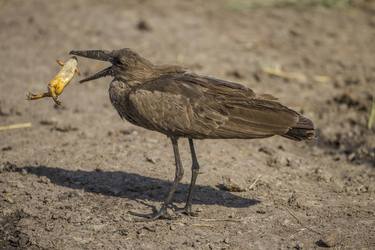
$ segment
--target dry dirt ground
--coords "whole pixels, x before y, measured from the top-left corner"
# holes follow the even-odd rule
[[[339,249],[375,249],[375,133],[366,127],[375,85],[375,6],[369,1],[368,6],[333,8],[303,6],[254,8],[241,1],[101,1],[97,0],[61,1],[13,1],[0,1],[0,126],[31,122],[31,128],[0,131],[0,249],[317,249],[328,247]],[[195,72],[242,83],[260,93],[267,93],[277,96],[281,102],[303,113],[316,123],[318,137],[315,141],[298,143],[277,137],[261,140],[213,140],[196,141],[202,173],[198,178],[193,210],[198,211],[198,217],[179,216],[170,211],[173,219],[150,222],[136,222],[133,213],[149,213],[161,203],[174,175],[174,160],[169,140],[162,135],[133,126],[121,120],[111,105],[107,93],[109,78],[79,85],[77,77],[61,97],[63,108],[55,108],[51,99],[32,102],[25,101],[27,91],[41,91],[58,69],[55,59],[67,60],[70,49],[114,48],[130,47],[154,62],[183,65]],[[190,161],[187,141],[179,140],[185,167],[185,175],[175,198],[175,206],[183,207],[190,178]],[[104,67],[105,63],[78,59],[83,77]],[[264,71],[280,66],[286,76],[273,76]],[[229,178],[241,193],[227,191]]]

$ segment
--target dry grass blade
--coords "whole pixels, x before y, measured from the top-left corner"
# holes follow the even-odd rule
[[[323,234],[309,227],[304,225],[298,217],[287,208],[286,207],[287,212],[303,227],[308,230],[319,235],[321,235]]]
[[[373,126],[375,121],[375,97],[373,97],[372,107],[371,109],[369,118],[368,123],[368,129],[372,129]]]
[[[249,186],[248,190],[251,190],[255,187],[261,176],[260,174],[250,186]]]
[[[321,75],[317,75],[313,77],[314,81],[318,83],[323,83],[323,84],[331,82],[331,78],[329,76]]]
[[[190,226],[203,227],[214,228],[214,226],[206,224],[193,224]]]
[[[20,124],[15,124],[4,126],[0,126],[0,131],[10,130],[12,129],[27,128],[31,127],[33,125],[30,123],[18,123]]]
[[[289,80],[296,80],[303,83],[307,82],[307,77],[303,73],[297,72],[287,72],[283,70],[282,69],[280,66],[277,66],[273,67],[264,67],[262,68],[263,72],[264,72],[272,76],[274,76]]]
[[[203,219],[199,219],[200,221],[211,222],[241,222],[244,220],[238,219],[207,219],[201,218]]]

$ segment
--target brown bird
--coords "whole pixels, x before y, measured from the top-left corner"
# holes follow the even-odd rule
[[[192,176],[186,203],[184,210],[188,215],[192,215],[192,196],[194,187],[199,171],[199,165],[193,143],[193,139],[251,139],[264,138],[279,135],[296,141],[311,139],[314,135],[314,126],[312,121],[276,101],[277,99],[268,94],[256,95],[251,89],[239,84],[213,78],[190,73],[177,66],[158,66],[153,64],[128,48],[118,50],[108,51],[99,50],[71,51],[70,54],[93,59],[111,62],[111,66],[79,82],[84,82],[111,75],[114,78],[110,84],[109,91],[110,100],[121,117],[133,124],[165,134],[171,139],[175,158],[176,171],[174,180],[162,206],[158,212],[152,215],[150,219],[156,219],[167,215],[167,208],[171,205],[174,193],[179,182],[183,176],[183,170],[178,147],[178,141],[179,137],[188,138],[192,160]]]

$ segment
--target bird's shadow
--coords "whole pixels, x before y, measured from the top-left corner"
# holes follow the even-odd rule
[[[27,173],[47,177],[52,183],[69,188],[83,190],[86,192],[97,193],[110,196],[121,197],[139,201],[144,200],[159,201],[163,201],[171,185],[170,181],[143,176],[135,173],[130,173],[122,171],[99,171],[67,170],[62,168],[58,168],[40,165],[36,166],[25,166],[18,169],[20,171],[27,171]],[[249,199],[241,197],[226,191],[219,190],[209,186],[196,185],[194,192],[193,204],[216,205],[220,205],[228,207],[246,207],[254,205],[261,201],[253,199]],[[174,199],[175,202],[185,202],[186,197],[189,186],[188,184],[179,184]]]

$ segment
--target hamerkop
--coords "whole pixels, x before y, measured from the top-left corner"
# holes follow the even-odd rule
[[[144,128],[162,133],[171,139],[174,153],[176,170],[173,183],[160,210],[149,218],[154,219],[167,215],[167,209],[171,203],[177,186],[183,175],[183,169],[179,154],[178,141],[179,137],[188,138],[192,160],[192,176],[184,212],[192,214],[191,206],[193,190],[199,171],[199,166],[194,147],[193,139],[254,139],[270,137],[276,135],[298,141],[312,138],[314,134],[314,125],[309,119],[279,103],[269,94],[257,95],[250,89],[240,84],[190,73],[177,66],[157,66],[126,47],[125,49],[107,51],[99,50],[71,51],[70,54],[93,59],[111,62],[111,66],[79,82],[84,82],[107,76],[113,76],[109,89],[110,100],[121,117],[131,123]]]

